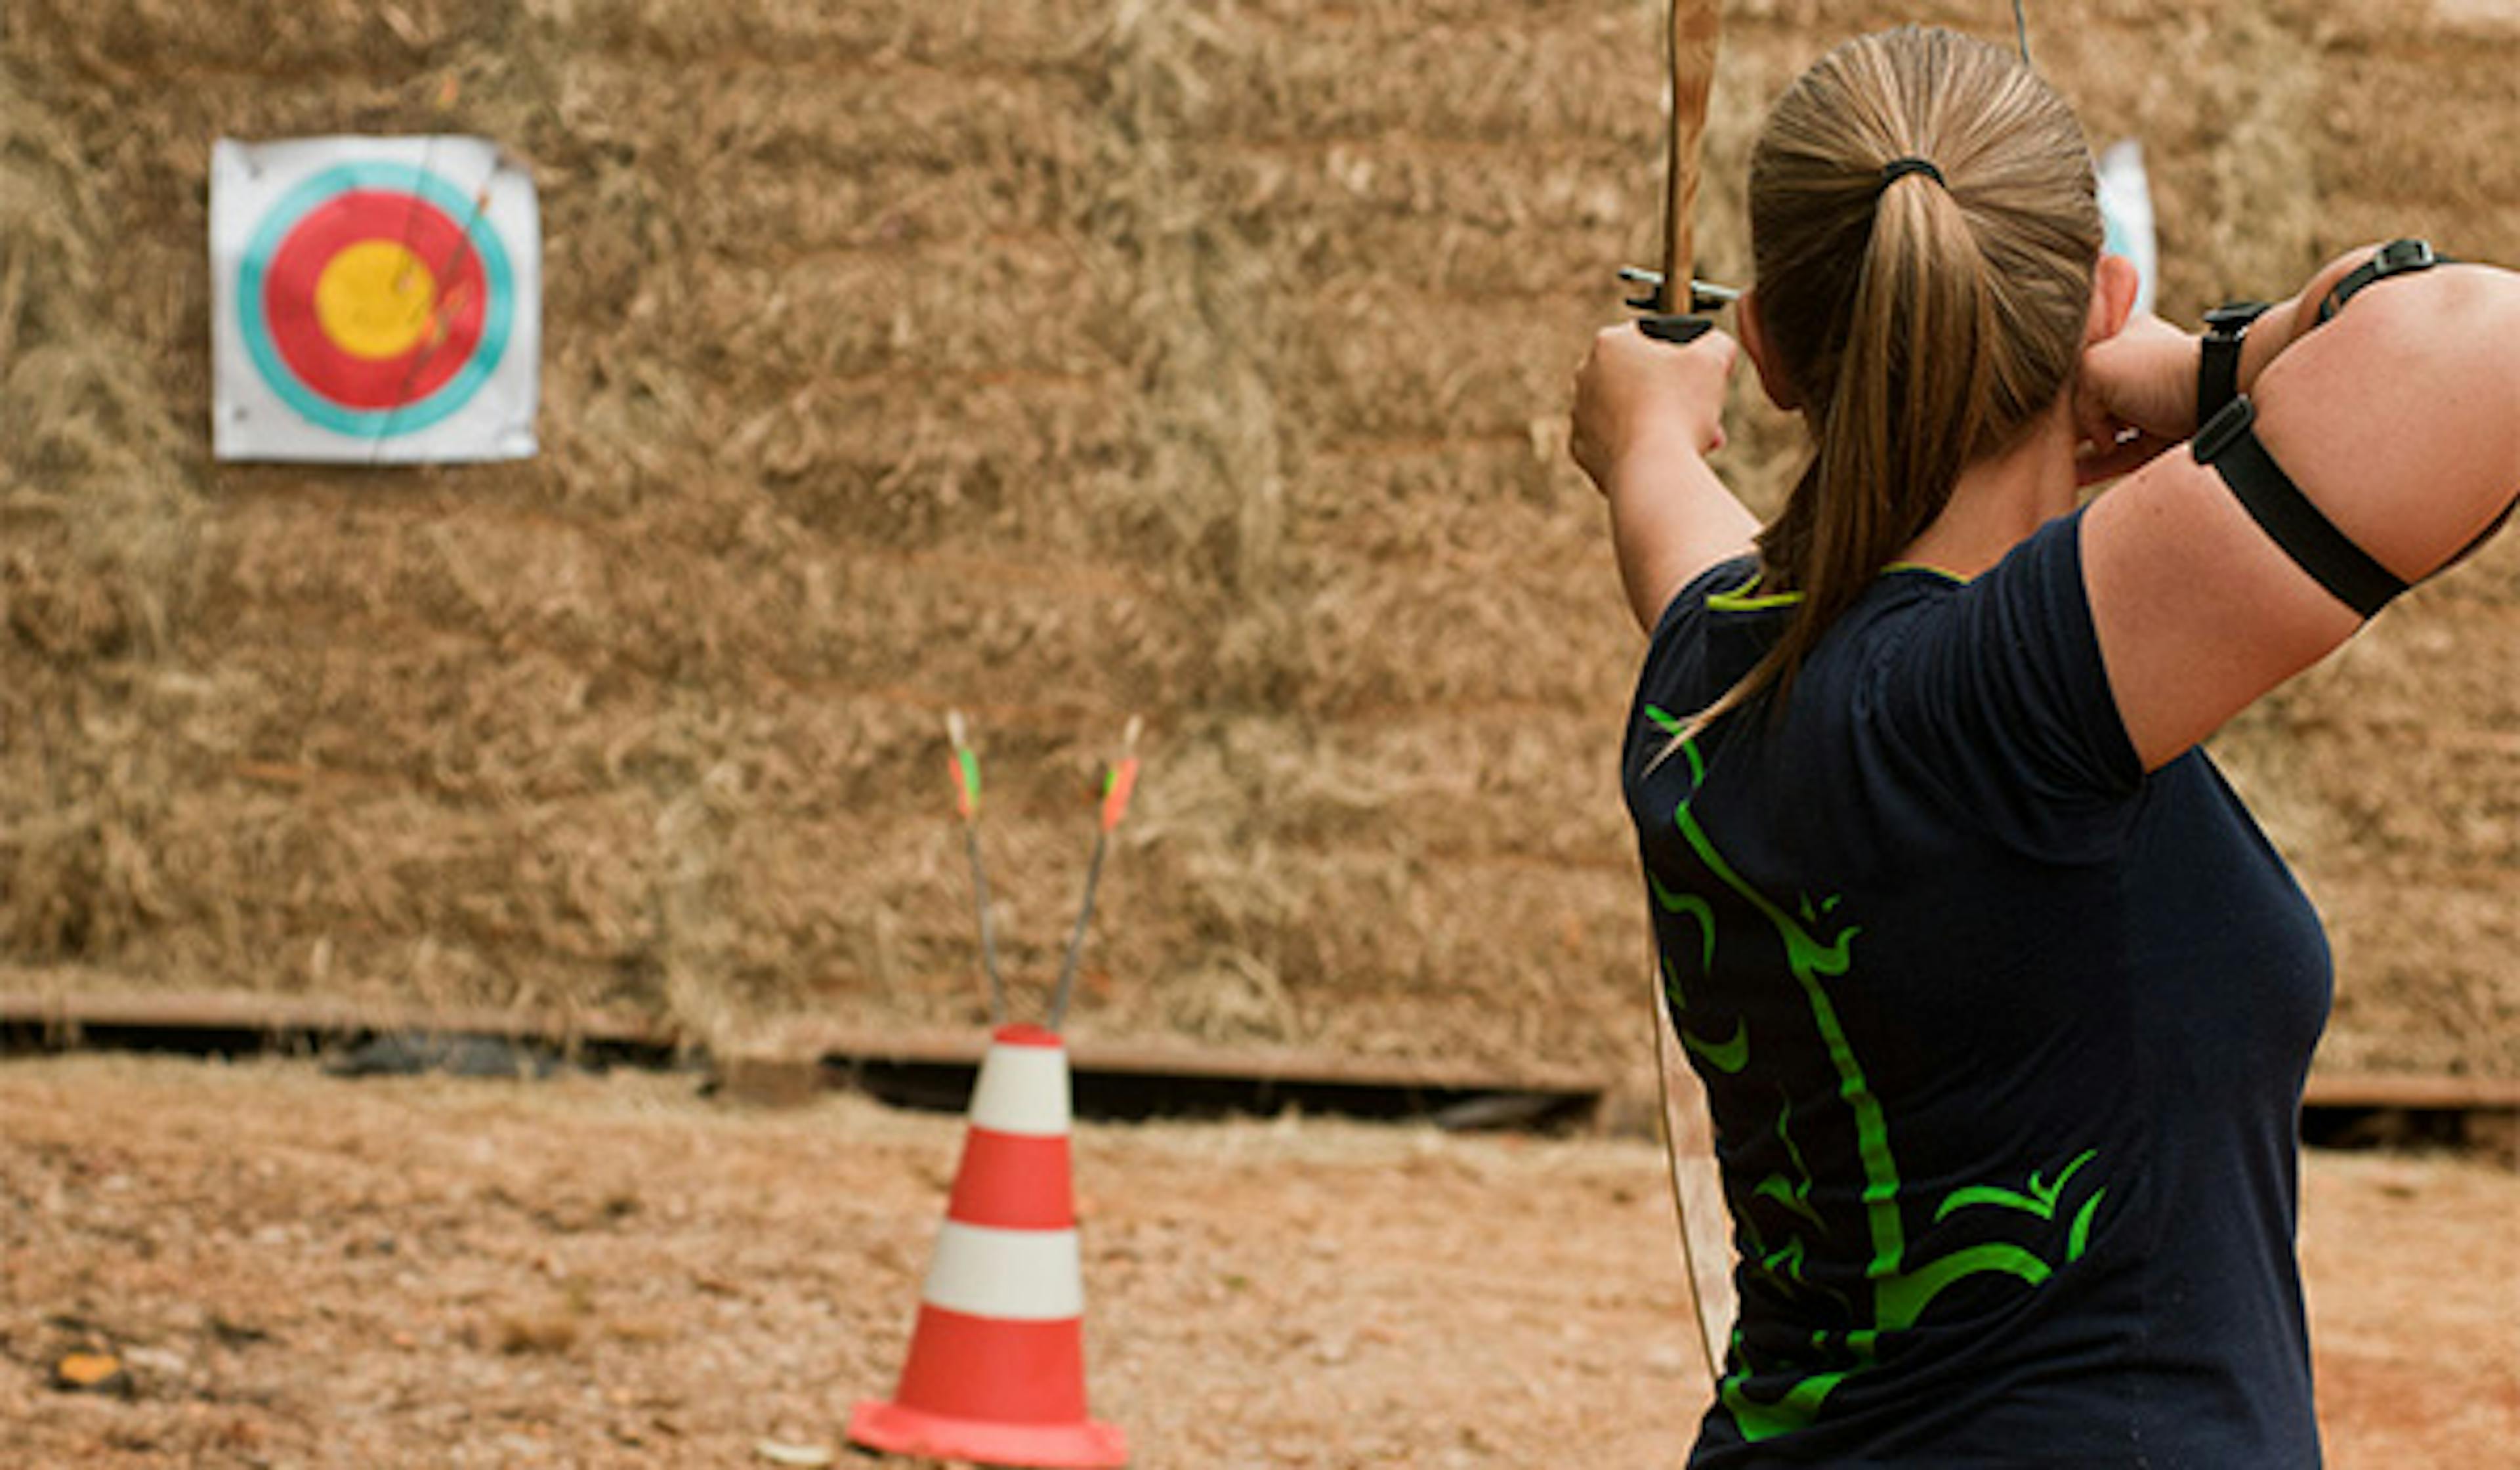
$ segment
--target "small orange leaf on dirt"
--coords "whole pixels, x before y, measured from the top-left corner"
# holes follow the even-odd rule
[[[55,1364],[54,1375],[55,1386],[66,1391],[105,1393],[124,1391],[129,1385],[120,1359],[109,1354],[84,1352],[72,1352],[64,1357]]]

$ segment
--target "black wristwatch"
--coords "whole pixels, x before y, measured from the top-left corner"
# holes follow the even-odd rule
[[[2196,423],[2200,427],[2238,396],[2238,377],[2245,337],[2251,326],[2271,308],[2268,302],[2242,301],[2224,304],[2208,311],[2205,316],[2207,331],[2201,342],[2198,373]]]

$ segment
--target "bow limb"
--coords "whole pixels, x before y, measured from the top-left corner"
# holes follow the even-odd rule
[[[1723,1188],[1705,1090],[1681,1047],[1660,978],[1652,989],[1661,1105],[1675,1202],[1691,1300],[1710,1375],[1721,1379],[1737,1305],[1730,1213]],[[1701,299],[1693,282],[1694,245],[1693,219],[1705,120],[1719,37],[1721,0],[1671,0],[1669,34],[1670,112],[1663,274],[1653,303],[1664,315],[1689,314]]]
[[[1657,293],[1656,310],[1670,315],[1693,311],[1694,230],[1693,219],[1698,190],[1699,160],[1719,41],[1721,0],[1671,0],[1667,39],[1669,55],[1669,115],[1662,279]]]

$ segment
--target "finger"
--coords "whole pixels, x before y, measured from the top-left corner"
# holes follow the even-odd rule
[[[2079,449],[2075,461],[2078,484],[2086,486],[2121,476],[2144,459],[2139,438],[2117,443],[2086,444]]]
[[[2103,399],[2090,389],[2087,379],[2085,385],[2078,385],[2074,395],[2073,407],[2077,427],[2084,441],[2094,447],[2113,446],[2125,425],[2112,415]]]
[[[2137,432],[2131,437],[2079,457],[2076,465],[2078,486],[2085,487],[2120,477],[2145,465],[2173,446],[2174,441],[2148,433]]]

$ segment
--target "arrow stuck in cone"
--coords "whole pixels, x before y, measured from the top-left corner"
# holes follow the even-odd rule
[[[1104,769],[1099,822],[1085,880],[1083,895],[1053,993],[1046,1024],[1053,1033],[1061,1030],[1093,913],[1099,881],[1113,833],[1125,817],[1140,773],[1136,749],[1145,723],[1134,715],[1127,722],[1119,757]],[[991,1025],[1004,1027],[1008,1019],[1007,988],[998,962],[993,914],[979,839],[981,785],[978,758],[962,712],[949,710],[946,719],[951,770],[971,877],[983,970],[989,987]]]

